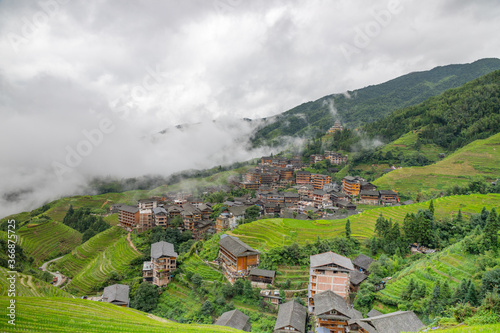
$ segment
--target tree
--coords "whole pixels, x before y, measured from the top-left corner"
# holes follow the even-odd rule
[[[256,220],[260,215],[260,209],[258,206],[254,205],[245,209],[245,218],[249,220],[250,221]]]
[[[142,282],[137,290],[134,295],[132,300],[130,304],[131,307],[145,312],[149,312],[155,309],[157,305],[159,297],[158,290],[157,286],[146,282]]]
[[[476,290],[474,283],[471,282],[468,289],[467,294],[465,298],[465,301],[470,303],[471,305],[476,306],[477,306],[479,302]]]
[[[487,272],[483,275],[482,282],[482,289],[484,293],[489,292],[494,290],[494,288],[500,286],[500,268],[497,268]]]
[[[201,276],[198,274],[196,273],[191,277],[191,281],[196,290],[197,289],[201,286],[203,280]]]
[[[433,200],[431,200],[429,206],[429,210],[432,214],[433,216],[435,211],[434,207]]]
[[[497,241],[498,235],[497,237],[498,232],[500,229],[499,221],[495,208],[493,208],[487,218],[486,223],[484,230],[484,235],[486,243],[487,249],[496,249],[498,246]]]
[[[211,301],[210,300],[206,300],[203,304],[201,308],[201,311],[203,315],[210,316],[212,313],[214,309],[214,307]]]
[[[183,225],[183,221],[181,216],[179,215],[177,216],[176,216],[172,219],[171,223],[172,227],[177,228]]]
[[[345,235],[347,239],[350,239],[351,231],[350,225],[350,221],[348,218],[347,221],[345,225]]]

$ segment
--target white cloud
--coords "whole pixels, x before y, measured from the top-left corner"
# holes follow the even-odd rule
[[[357,31],[374,22],[373,12],[387,11],[389,0],[366,3],[362,1],[236,1],[232,0],[198,1],[134,1],[130,2],[41,0],[37,2],[8,0],[0,2],[0,117],[0,153],[2,157],[0,172],[0,197],[15,190],[32,188],[33,192],[23,195],[23,202],[14,207],[0,200],[0,215],[34,207],[45,200],[72,193],[89,177],[97,175],[137,176],[149,173],[165,174],[190,167],[207,167],[253,156],[240,147],[236,138],[247,137],[251,129],[247,127],[223,126],[222,122],[228,119],[264,117],[277,114],[304,102],[327,95],[379,83],[412,71],[429,69],[438,65],[469,62],[486,57],[499,57],[500,45],[496,43],[499,27],[500,6],[495,1],[473,2],[452,0],[424,3],[415,0],[401,2],[402,12],[391,16],[390,22],[370,38],[369,43],[347,61],[339,46],[354,43]],[[82,179],[69,179],[62,184],[52,182],[51,162],[64,158],[67,146],[74,147],[84,138],[82,131],[96,128],[99,114],[109,116],[117,128],[76,168]],[[168,139],[159,138],[153,143],[144,139],[163,129],[181,123],[205,123],[193,133],[171,133]],[[147,86],[147,93],[135,98],[148,75],[148,68],[158,69],[164,78]],[[120,98],[131,110],[123,119],[109,110],[109,105]],[[135,157],[132,164],[126,156],[132,152]],[[215,126],[212,119],[220,120]]]

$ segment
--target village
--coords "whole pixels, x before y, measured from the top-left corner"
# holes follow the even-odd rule
[[[275,285],[276,271],[259,268],[260,253],[236,237],[222,233],[227,230],[232,230],[249,218],[274,217],[301,219],[332,219],[345,217],[357,213],[357,205],[401,205],[397,192],[380,189],[359,176],[345,176],[338,185],[328,175],[312,173],[303,169],[325,159],[334,165],[341,165],[347,162],[348,157],[329,150],[322,155],[311,155],[309,165],[298,156],[291,159],[269,156],[262,157],[256,167],[243,174],[241,179],[233,179],[229,185],[215,186],[203,189],[203,197],[208,198],[215,193],[222,193],[223,202],[216,203],[196,197],[187,192],[170,192],[162,196],[138,200],[136,206],[117,204],[111,205],[110,212],[119,214],[119,225],[129,231],[142,232],[156,227],[167,228],[177,228],[181,231],[191,231],[193,239],[200,240],[217,233],[221,233],[216,263],[231,285],[239,279],[249,280],[253,288],[259,288],[262,299],[279,309],[274,332],[307,332],[306,325],[310,321],[316,332],[360,332],[364,333],[387,332],[389,326],[394,332],[419,330],[423,325],[413,311],[399,311],[384,315],[373,308],[364,319],[362,314],[353,307],[350,295],[358,290],[361,283],[368,278],[370,265],[375,261],[362,253],[353,260],[333,252],[319,253],[310,257],[310,269],[306,303],[302,305],[294,299],[286,302]],[[151,244],[150,261],[144,261],[142,271],[143,281],[162,287],[169,285],[177,266],[178,255],[174,250],[174,245],[164,241]],[[223,314],[214,324],[250,331],[249,317],[238,310],[233,310]],[[105,288],[102,301],[124,306],[129,306],[129,286],[116,284]],[[342,128],[338,121],[328,132],[333,132]],[[238,197],[230,195],[234,189],[244,194]]]

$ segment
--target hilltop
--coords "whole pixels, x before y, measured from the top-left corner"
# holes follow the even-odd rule
[[[253,142],[255,146],[271,142],[278,143],[282,136],[312,136],[319,132],[325,132],[337,118],[351,128],[381,119],[396,110],[418,104],[433,96],[438,95],[449,89],[459,87],[470,81],[494,71],[500,69],[500,59],[482,59],[469,64],[441,66],[428,71],[410,73],[378,85],[374,85],[341,94],[334,94],[323,97],[315,101],[305,103],[274,117],[267,119],[270,123],[260,128],[254,135]]]
[[[420,192],[430,194],[449,190],[454,186],[464,186],[470,183],[479,177],[492,180],[500,177],[500,133],[483,140],[477,140],[458,150],[437,163],[422,167],[410,167],[394,170],[372,182],[382,189],[392,189],[406,195],[414,194]]]

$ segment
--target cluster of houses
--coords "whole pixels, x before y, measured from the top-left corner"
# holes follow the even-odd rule
[[[368,277],[369,267],[374,260],[362,254],[353,260],[333,252],[327,252],[310,256],[310,275],[308,288],[307,307],[294,300],[282,304],[278,291],[263,290],[260,295],[279,308],[274,333],[293,332],[306,333],[307,322],[312,318],[314,331],[320,333],[343,332],[380,333],[416,332],[424,326],[412,311],[402,311],[386,314],[373,310],[368,313],[366,318],[349,303],[349,294],[357,290],[361,282]],[[236,237],[222,234],[219,244],[218,262],[227,279],[232,283],[239,279],[249,279],[253,286],[264,288],[275,283],[275,271],[259,269],[260,253]],[[176,267],[177,254],[172,243],[161,241],[151,245],[151,260],[143,263],[143,280],[161,287],[168,284]],[[226,326],[250,332],[251,324],[248,316],[236,309],[222,314],[214,325]],[[129,289],[127,285],[115,284],[104,289],[101,301],[121,306],[130,306]]]
[[[368,278],[369,267],[374,260],[366,255],[361,254],[353,260],[333,252],[325,252],[310,257],[310,276],[308,288],[307,307],[303,306],[295,301],[290,301],[282,304],[280,296],[269,291],[261,292],[265,300],[279,306],[279,310],[274,332],[306,332],[306,325],[308,318],[308,314],[314,317],[314,328],[316,332],[354,332],[367,333],[390,332],[415,332],[421,329],[424,325],[412,311],[399,311],[388,314],[383,314],[375,310],[370,311],[365,319],[349,302],[349,296],[351,292],[356,292],[362,281]],[[235,237],[227,235],[223,235],[219,242],[220,249],[218,259],[220,266],[228,280],[233,284],[237,278],[248,278],[253,285],[261,288],[274,282],[275,272],[258,268],[260,253]],[[249,317],[237,310],[234,310],[223,314],[215,324],[250,331]]]

